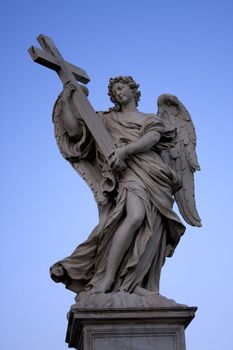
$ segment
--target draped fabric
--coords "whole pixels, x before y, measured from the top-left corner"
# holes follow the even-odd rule
[[[172,208],[173,204],[173,194],[179,189],[181,185],[175,173],[161,160],[160,151],[174,146],[175,130],[168,130],[156,116],[150,114],[146,115],[142,121],[132,122],[121,120],[116,112],[112,112],[99,114],[116,147],[120,147],[133,142],[147,133],[154,130],[162,134],[159,143],[146,152],[132,155],[127,161],[127,168],[116,176],[116,188],[107,198],[107,202],[100,212],[100,222],[85,242],[78,246],[70,256],[58,262],[53,266],[61,266],[65,269],[67,276],[64,282],[67,288],[77,292],[90,289],[101,281],[105,273],[109,254],[114,234],[125,217],[125,207],[127,194],[130,190],[141,199],[145,207],[145,218],[139,229],[135,232],[130,246],[125,254],[116,274],[111,290],[131,292],[138,285],[152,291],[159,292],[159,285],[160,273],[166,257],[174,250],[185,228]],[[83,138],[77,142],[64,135],[59,146],[64,156],[68,159],[77,158],[88,161],[88,154],[95,149],[95,159],[98,169],[103,169],[102,189],[106,178],[104,174],[103,158],[83,123]]]

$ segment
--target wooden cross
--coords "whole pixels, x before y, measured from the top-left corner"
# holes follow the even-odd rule
[[[90,80],[87,74],[84,70],[65,61],[52,40],[48,37],[44,35],[39,35],[37,39],[39,42],[43,50],[37,48],[33,46],[28,50],[33,60],[34,61],[51,69],[56,71],[60,79],[64,85],[70,81],[76,88],[76,89],[73,95],[73,101],[78,113],[82,118],[87,126],[107,161],[110,163],[109,155],[113,152],[114,148],[112,140],[106,129],[87,98],[77,80],[83,83],[87,84]]]

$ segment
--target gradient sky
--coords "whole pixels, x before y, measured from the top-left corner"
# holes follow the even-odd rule
[[[71,253],[75,247],[85,239],[98,221],[96,206],[90,190],[59,153],[54,139],[51,118],[52,106],[62,87],[57,75],[52,71],[32,62],[27,50],[32,45],[40,46],[35,39],[42,32],[53,39],[67,60],[85,69],[91,77],[89,99],[96,110],[106,110],[111,104],[107,95],[108,78],[117,75],[132,75],[140,85],[142,96],[139,110],[146,112],[156,112],[156,100],[159,95],[167,92],[177,95],[188,109],[195,125],[198,138],[197,151],[202,170],[196,174],[196,198],[203,225],[201,229],[188,227],[172,259],[168,259],[163,269],[161,283],[161,294],[185,304],[198,306],[196,317],[186,331],[187,350],[208,349],[215,350],[231,348],[232,340],[233,287],[232,260],[233,233],[232,228],[233,175],[231,134],[233,127],[232,103],[233,67],[233,1],[192,1],[121,0],[115,1],[44,0],[36,1],[9,1],[1,4],[1,70],[2,84],[1,141],[2,159],[1,182],[2,186],[1,231],[1,331],[0,346],[2,350],[65,350],[67,346],[64,341],[67,325],[66,314],[74,300],[74,294],[51,281],[48,271],[51,264]]]

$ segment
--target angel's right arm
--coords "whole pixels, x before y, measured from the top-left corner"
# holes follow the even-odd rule
[[[76,140],[80,140],[82,137],[82,128],[79,122],[79,119],[81,119],[77,113],[74,109],[72,105],[72,97],[74,92],[73,88],[69,86],[64,88],[64,90],[61,97],[62,105],[62,117],[64,125],[65,128],[69,136],[76,139]]]

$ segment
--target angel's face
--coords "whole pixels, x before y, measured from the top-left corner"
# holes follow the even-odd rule
[[[127,104],[133,100],[134,100],[134,95],[132,89],[127,85],[123,83],[118,82],[113,85],[112,91],[116,100],[120,105]]]

